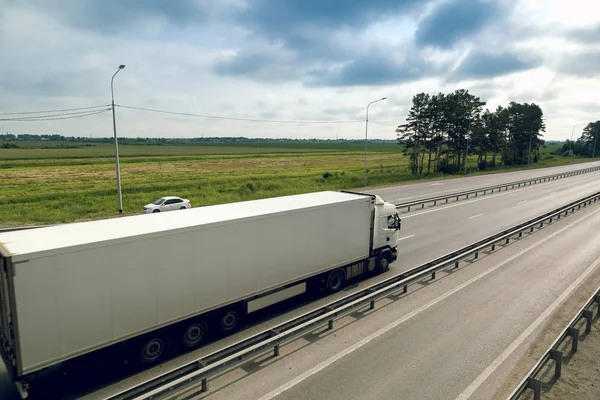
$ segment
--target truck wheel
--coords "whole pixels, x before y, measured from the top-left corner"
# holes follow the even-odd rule
[[[223,334],[229,334],[236,331],[240,327],[241,317],[241,313],[236,308],[231,308],[224,311],[221,315],[219,323],[220,329]]]
[[[183,325],[185,328],[182,335],[182,344],[186,347],[191,348],[195,347],[199,345],[205,341],[208,335],[208,325],[204,320],[200,319],[187,323],[189,324]]]
[[[345,281],[345,274],[343,270],[339,269],[331,272],[328,276],[326,283],[326,291],[330,293],[334,293],[342,289],[344,285]]]
[[[377,264],[379,260],[374,258],[370,258],[370,259],[366,261],[366,268],[368,273],[371,274],[377,274],[378,272],[378,267],[377,269],[378,264]]]
[[[377,273],[381,273],[389,269],[390,260],[390,256],[387,252],[383,252],[380,256],[377,263]]]
[[[161,359],[166,352],[167,346],[167,342],[162,336],[158,334],[153,334],[155,335],[150,335],[140,341],[139,352],[139,358],[141,363],[146,365],[155,363]]]

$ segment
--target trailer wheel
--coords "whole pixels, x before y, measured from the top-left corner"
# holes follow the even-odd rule
[[[326,291],[330,293],[334,293],[342,289],[344,285],[345,281],[345,274],[342,269],[338,269],[333,271],[328,275],[326,283]]]
[[[388,252],[383,252],[380,256],[377,263],[377,273],[381,273],[389,269],[390,261],[390,256]]]
[[[159,334],[152,335],[148,335],[144,340],[143,338],[139,343],[139,359],[141,363],[146,365],[155,363],[161,359],[165,355],[167,348],[167,343],[163,336]]]
[[[185,328],[182,335],[182,344],[186,347],[191,348],[195,347],[199,345],[205,341],[208,335],[208,325],[204,320],[200,319],[188,323],[187,325],[183,325]]]
[[[237,330],[240,326],[241,318],[241,314],[239,310],[235,308],[229,308],[224,311],[221,315],[220,320],[220,329],[223,334],[229,334]]]

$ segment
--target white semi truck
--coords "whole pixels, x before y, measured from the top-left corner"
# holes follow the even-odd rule
[[[312,285],[334,293],[343,288],[347,280],[363,274],[383,272],[397,257],[397,240],[401,222],[394,205],[385,202],[378,196],[347,192],[321,192],[197,208],[189,210],[66,224],[0,234],[0,351],[10,375],[24,398],[33,376],[45,369],[84,356],[99,354],[108,347],[121,346],[140,363],[155,363],[163,357],[169,342],[193,348],[203,343],[210,333],[226,334],[237,329],[246,315],[305,292]]]

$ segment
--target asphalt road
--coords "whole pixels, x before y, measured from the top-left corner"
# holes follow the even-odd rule
[[[505,397],[556,337],[576,311],[600,285],[600,236],[596,233],[600,220],[600,207],[594,206],[561,220],[542,230],[454,272],[440,275],[435,281],[411,287],[408,293],[381,301],[373,311],[355,313],[338,321],[333,331],[323,330],[306,336],[281,348],[281,355],[277,358],[267,355],[210,381],[210,392],[188,398],[229,399],[412,399],[500,399]]]
[[[411,201],[463,191],[529,179],[566,172],[588,168],[600,165],[600,161],[580,164],[573,164],[557,167],[543,168],[520,171],[483,175],[471,176],[460,178],[449,178],[434,180],[427,180],[425,183],[397,185],[381,188],[370,188],[365,191],[379,195],[386,200],[395,203]]]
[[[392,274],[396,274],[469,244],[477,240],[564,204],[600,190],[599,180],[600,173],[595,172],[588,174],[511,190],[418,211],[402,215],[403,226],[400,236],[399,246],[400,256],[398,261],[393,264],[389,273],[364,281],[340,293],[303,306],[291,312],[277,317],[216,343],[210,345],[141,375],[136,379],[142,379],[168,367],[180,365],[196,356],[207,353],[250,334],[264,329],[337,298],[344,296],[369,284],[386,279]],[[3,365],[0,369],[0,399],[17,399],[16,394],[3,371]],[[559,172],[535,170],[541,176]],[[505,183],[524,178],[504,178]],[[576,166],[572,165],[572,169],[581,169],[582,165]],[[110,391],[120,385],[106,389]]]

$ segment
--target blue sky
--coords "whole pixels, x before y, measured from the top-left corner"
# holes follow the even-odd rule
[[[394,127],[403,122],[414,94],[422,91],[434,93],[466,88],[486,101],[490,110],[511,100],[539,103],[547,116],[547,139],[563,139],[569,136],[573,125],[599,119],[600,63],[600,7],[588,0],[170,0],[1,0],[0,5],[0,112],[18,112],[91,106],[110,103],[110,78],[120,63],[128,65],[115,80],[116,104],[228,117],[294,121],[363,121],[367,102],[387,95],[388,99],[371,107],[370,137],[394,139]],[[213,136],[357,138],[364,136],[364,122],[318,124],[242,122],[167,115],[117,108],[119,135],[133,137],[182,137]],[[96,116],[62,121],[30,122],[0,121],[0,131],[31,133],[55,132],[67,135],[110,136],[113,128],[110,112]]]

